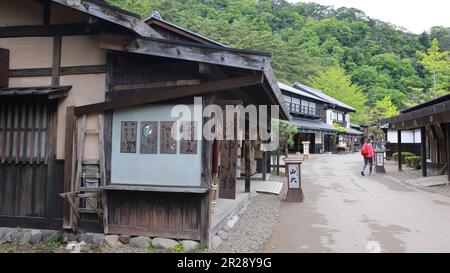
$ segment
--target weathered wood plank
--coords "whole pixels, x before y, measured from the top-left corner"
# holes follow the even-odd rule
[[[221,154],[219,177],[219,198],[228,199],[236,199],[236,176],[237,154],[238,144],[237,140],[221,140],[220,156]]]
[[[172,129],[176,130],[176,122],[174,121],[161,121],[160,124],[160,149],[159,153],[162,154],[176,154],[177,152],[177,142],[173,136]]]
[[[53,37],[53,46],[52,75],[52,85],[54,86],[58,86],[60,81],[59,77],[61,62],[61,58],[62,40],[61,36],[57,35]]]
[[[87,65],[85,66],[79,66],[61,67],[59,71],[59,76],[72,75],[93,74],[97,74],[106,73],[106,65]],[[29,68],[27,69],[13,69],[9,70],[9,77],[27,77],[48,76],[52,76],[52,68]]]
[[[137,122],[135,121],[122,121],[121,124],[121,137],[120,142],[121,140],[120,151],[122,153],[136,153],[137,137]]]

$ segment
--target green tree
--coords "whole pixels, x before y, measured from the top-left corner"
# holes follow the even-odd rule
[[[319,71],[316,76],[312,77],[309,81],[309,84],[314,87],[321,90],[328,95],[337,99],[356,109],[358,111],[351,115],[352,122],[360,124],[365,123],[364,111],[366,107],[366,103],[367,97],[362,92],[362,88],[351,81],[351,77],[345,73],[344,69],[338,67],[334,67],[323,71]]]
[[[417,52],[417,54],[420,60],[420,64],[422,64],[426,70],[432,74],[433,80],[433,96],[438,96],[447,93],[450,86],[448,81],[450,78],[450,64],[449,51],[440,52],[439,43],[437,39],[432,40],[432,45],[427,51],[427,53]]]
[[[397,115],[398,115],[399,112],[396,106],[393,104],[391,96],[390,95],[385,97],[381,100],[377,101],[375,108],[377,108],[378,116],[378,117],[382,119],[391,117]]]

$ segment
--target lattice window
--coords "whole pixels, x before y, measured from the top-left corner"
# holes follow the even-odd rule
[[[47,149],[46,145],[47,141],[48,113],[48,101],[36,98],[20,99],[6,99],[2,98],[0,104],[0,164],[23,163],[47,163]]]

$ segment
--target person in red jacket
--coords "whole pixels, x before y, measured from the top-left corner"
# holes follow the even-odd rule
[[[370,138],[367,138],[361,150],[361,154],[364,158],[364,164],[361,173],[362,177],[363,176],[366,174],[364,173],[367,166],[368,165],[370,165],[369,170],[370,170],[370,174],[372,174],[373,164],[374,152],[372,144]]]

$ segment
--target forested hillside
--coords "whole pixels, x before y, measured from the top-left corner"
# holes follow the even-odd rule
[[[355,122],[365,123],[393,114],[404,108],[450,92],[450,57],[447,50],[450,50],[450,28],[437,27],[421,35],[407,33],[392,25],[369,17],[359,10],[343,8],[337,9],[310,3],[301,3],[293,4],[281,0],[108,0],[113,4],[147,17],[154,10],[158,10],[163,19],[187,28],[233,47],[273,52],[273,65],[277,77],[282,81],[289,84],[299,81],[321,89],[360,110],[354,118]]]

